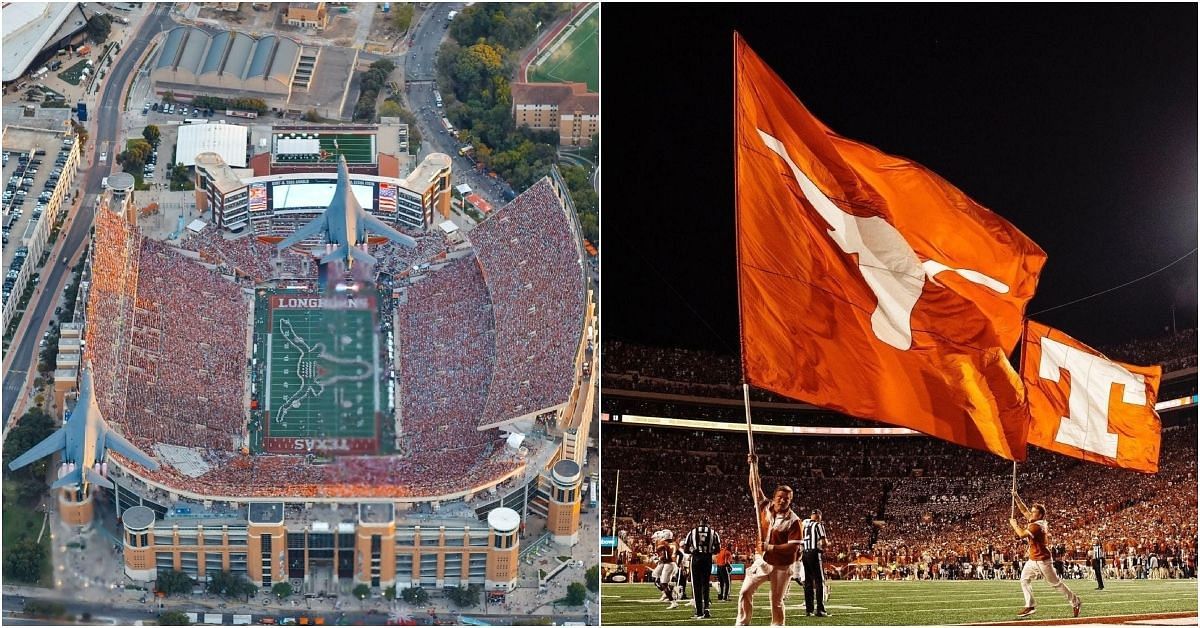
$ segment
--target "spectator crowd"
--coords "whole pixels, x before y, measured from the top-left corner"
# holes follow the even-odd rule
[[[548,178],[540,180],[470,232],[493,306],[496,337],[496,366],[479,425],[490,425],[566,403],[575,380],[575,359],[583,331],[585,286],[576,233]]]
[[[783,483],[795,488],[794,509],[804,517],[810,508],[822,508],[831,542],[825,558],[838,578],[1012,578],[1019,574],[1026,547],[1008,530],[1012,463],[991,455],[922,436],[820,438],[762,435],[755,439],[766,490]],[[1046,502],[1055,558],[1066,577],[1091,575],[1086,569],[1093,536],[1101,538],[1111,578],[1195,577],[1197,542],[1196,418],[1194,409],[1173,413],[1163,431],[1160,471],[1152,475],[1117,469],[1031,448],[1027,461],[1018,465],[1017,486],[1025,502]],[[747,561],[755,546],[754,507],[747,488],[744,434],[605,424],[606,480],[602,489],[604,534],[619,534],[631,550],[628,561],[646,560],[651,556],[649,534],[665,527],[681,535],[706,515],[742,561]],[[616,471],[620,470],[620,495],[613,494]]]
[[[397,375],[396,455],[320,458],[303,453],[249,455],[251,402],[249,326],[265,323],[250,287],[279,278],[315,289],[316,267],[303,251],[280,253],[254,235],[228,239],[212,226],[190,234],[178,249],[147,238],[112,212],[98,212],[88,300],[85,358],[93,364],[97,397],[106,418],[136,444],[165,463],[155,472],[140,470],[138,474],[169,487],[205,495],[328,497],[420,497],[450,494],[488,484],[521,470],[523,457],[505,448],[503,434],[476,428],[566,402],[574,381],[574,357],[582,334],[584,283],[571,222],[545,179],[472,231],[475,254],[453,252],[443,235],[420,235],[413,250],[386,243],[371,248],[390,293],[382,301],[395,318],[385,317],[378,332],[394,333],[397,359],[381,377]],[[155,445],[161,443],[194,449],[206,464],[174,466]],[[293,229],[282,216],[270,229]]]

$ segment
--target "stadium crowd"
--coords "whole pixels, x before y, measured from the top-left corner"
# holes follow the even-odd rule
[[[400,406],[397,431],[407,456],[417,456],[427,460],[428,473],[442,475],[472,467],[491,437],[488,433],[477,431],[475,423],[463,417],[477,417],[483,409],[495,361],[495,348],[491,302],[476,260],[469,257],[457,259],[407,287],[407,297],[398,306],[397,344],[400,355]]]
[[[606,389],[648,391],[681,395],[738,399],[742,397],[740,365],[736,357],[709,351],[645,346],[621,341],[605,341],[602,383]],[[1165,373],[1197,365],[1197,338],[1195,329],[1186,329],[1158,338],[1131,341],[1117,346],[1101,348],[1102,352],[1113,359],[1139,365],[1161,364]],[[766,391],[751,390],[752,399],[767,401],[789,401]]]
[[[762,435],[755,439],[766,487],[787,483],[795,489],[794,509],[803,517],[811,507],[822,507],[832,543],[825,554],[836,578],[1014,578],[1020,569],[1012,561],[1024,557],[1025,547],[1006,526],[1010,515],[1011,463],[994,456],[925,437],[808,438]],[[1097,465],[1034,448],[1018,467],[1017,485],[1025,502],[1046,502],[1054,554],[1068,577],[1088,577],[1086,561],[1094,535],[1103,541],[1110,577],[1195,577],[1197,544],[1196,421],[1193,409],[1173,417],[1174,425],[1164,428],[1160,472],[1151,475]],[[603,484],[603,534],[613,534],[613,499],[617,499],[616,530],[633,551],[630,561],[647,560],[650,533],[666,527],[681,535],[705,515],[745,562],[754,547],[753,508],[746,485],[745,436],[738,432],[709,432],[654,428],[605,424],[606,477],[620,469],[620,495],[613,495],[613,481]]]
[[[486,424],[566,401],[573,381],[573,357],[581,333],[584,286],[571,227],[548,182],[543,181],[472,232],[477,253],[441,264],[450,248],[441,234],[418,237],[418,247],[407,249],[387,243],[372,248],[379,261],[377,270],[395,278],[384,285],[406,291],[406,298],[395,299],[396,330],[385,320],[379,329],[395,333],[399,362],[399,455],[320,458],[300,453],[249,455],[250,427],[262,420],[247,420],[249,343],[244,331],[252,323],[249,285],[286,276],[298,285],[315,285],[316,266],[300,252],[284,252],[280,268],[274,248],[252,236],[228,239],[211,226],[190,234],[179,249],[151,240],[110,212],[98,213],[86,331],[88,360],[93,363],[98,397],[105,416],[139,446],[166,463],[156,471],[139,470],[139,475],[172,488],[205,495],[359,497],[425,497],[465,491],[519,471],[526,464],[521,456],[505,449],[500,433],[476,430],[481,418]],[[165,443],[195,450],[205,464],[174,466],[154,444]],[[254,228],[289,232],[296,227],[283,218]],[[413,266],[430,260],[436,267],[428,272],[411,273]]]
[[[311,256],[302,245],[278,252],[274,244],[267,243],[252,235],[230,238],[225,237],[220,229],[208,224],[200,232],[191,232],[181,244],[181,248],[198,253],[200,261],[215,265],[220,272],[236,276],[250,286],[278,278],[315,280],[317,276],[317,265],[311,261]],[[411,234],[416,238],[417,246],[413,248],[402,247],[389,241],[370,247],[370,252],[378,261],[376,271],[398,277],[407,274],[414,265],[444,256],[449,247],[445,238],[439,233]],[[290,221],[299,226],[308,221]],[[276,235],[273,230],[269,235]]]
[[[549,408],[567,402],[574,379],[574,363],[582,332],[585,298],[583,273],[574,229],[548,179],[543,178],[470,232],[492,301],[496,334],[496,367],[479,425],[489,425]]]

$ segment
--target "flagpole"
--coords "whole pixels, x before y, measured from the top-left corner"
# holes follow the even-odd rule
[[[1013,463],[1012,486],[1010,513],[1010,519],[1015,517],[1016,484],[1017,463],[1014,459]]]
[[[755,450],[753,437],[749,390],[749,385],[743,382],[744,403],[747,431],[748,449],[750,454],[754,456]],[[755,551],[762,546],[762,538],[761,515],[759,500],[759,495],[752,495],[755,511],[755,525],[758,544]],[[753,463],[751,467],[751,472],[757,476],[757,463]]]
[[[1023,377],[1025,372],[1025,367],[1028,350],[1028,346],[1026,341],[1028,337],[1028,327],[1029,319],[1023,316],[1022,325],[1021,343],[1020,347],[1021,351],[1019,362],[1019,377]],[[1010,508],[1010,518],[1015,517],[1016,486],[1017,466],[1017,462],[1014,458],[1013,462],[1012,485],[1012,492]],[[1022,385],[1022,395],[1025,406],[1028,407],[1028,388]]]

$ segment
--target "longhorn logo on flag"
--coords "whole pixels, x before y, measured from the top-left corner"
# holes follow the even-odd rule
[[[1005,356],[1019,340],[1024,309],[1034,292],[1046,254],[1023,233],[921,165],[835,134],[814,117],[772,70],[735,35],[735,134],[739,284],[744,375],[749,384],[853,415],[899,425],[1012,459],[1024,459],[1027,419],[1020,382]]]
[[[1161,437],[1161,422],[1154,409],[1161,376],[1161,366],[1141,367],[1112,361],[1099,352],[1057,330],[1029,320],[1022,347],[1022,377],[1027,393],[1031,420],[1028,437],[1030,444],[1084,460],[1151,473],[1157,472]]]

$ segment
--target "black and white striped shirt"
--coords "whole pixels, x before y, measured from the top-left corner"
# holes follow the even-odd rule
[[[683,547],[688,549],[693,553],[706,554],[710,555],[718,552],[720,547],[720,538],[718,533],[709,527],[704,525],[700,525],[690,531],[684,540]]]
[[[1092,559],[1104,559],[1104,553],[1101,545],[1097,543],[1092,546]]]
[[[802,549],[806,551],[820,549],[819,541],[827,537],[823,523],[819,521],[815,521],[806,518],[803,522],[803,542]]]

